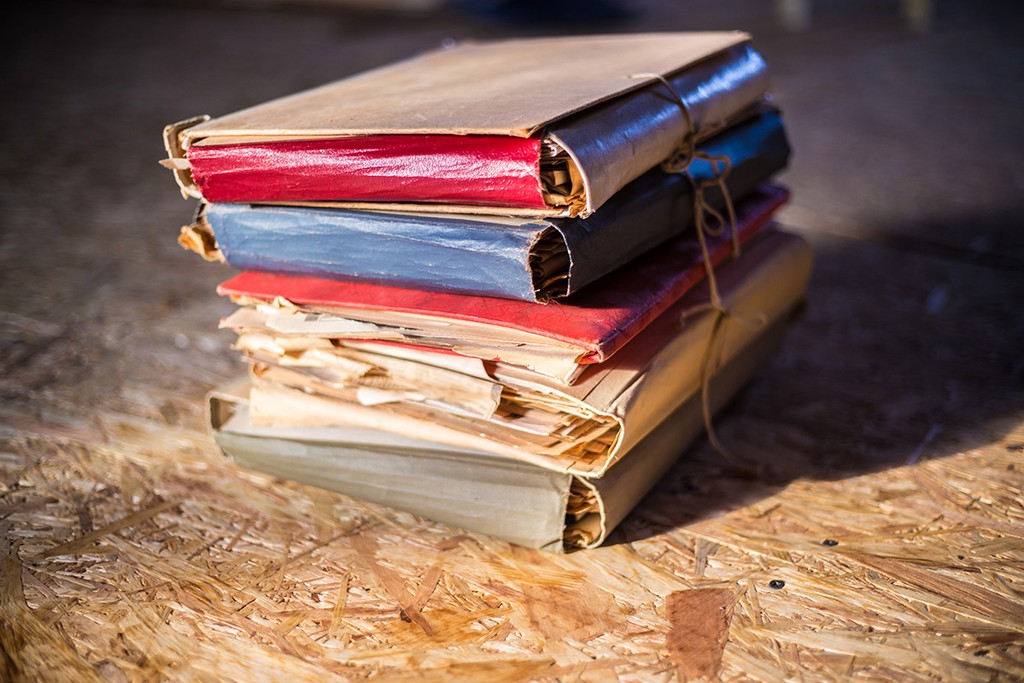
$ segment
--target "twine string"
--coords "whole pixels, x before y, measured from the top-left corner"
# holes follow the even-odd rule
[[[684,98],[667,78],[658,73],[636,73],[630,78],[652,78],[661,83],[673,96],[683,115],[686,131],[676,149],[660,166],[665,173],[686,175],[692,186],[694,194],[694,222],[709,290],[709,302],[690,308],[682,314],[684,319],[696,313],[710,310],[713,317],[712,328],[700,362],[700,386],[703,421],[709,442],[716,452],[736,469],[748,474],[750,468],[743,465],[720,441],[713,426],[710,386],[714,368],[718,365],[723,344],[717,343],[727,320],[731,319],[743,324],[765,324],[764,315],[739,316],[731,312],[722,300],[707,242],[707,236],[721,237],[728,225],[734,259],[741,251],[734,206],[726,182],[731,169],[731,159],[726,155],[714,155],[696,148],[696,132],[692,114]],[[697,161],[707,162],[711,169],[711,177],[699,180],[693,176],[693,164]],[[724,212],[713,207],[705,194],[711,188],[717,188],[723,200]]]

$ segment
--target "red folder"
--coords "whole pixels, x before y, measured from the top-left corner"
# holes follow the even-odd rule
[[[275,201],[300,201],[308,199],[359,197],[362,201],[403,202],[426,202],[471,205],[495,205],[519,208],[546,209],[539,179],[540,140],[505,136],[377,135],[334,139],[195,146],[187,152],[193,179],[207,201],[256,202],[271,198]]]
[[[299,306],[369,310],[384,310],[430,316],[456,321],[467,321],[533,333],[582,348],[581,363],[603,362],[706,276],[698,240],[691,232],[644,255],[574,295],[560,301],[543,304],[514,300],[405,289],[363,282],[329,280],[246,271],[217,287],[219,295],[240,296],[269,301],[279,296]],[[789,198],[786,188],[763,184],[736,206],[737,232],[741,245],[769,226],[776,210]],[[732,256],[733,246],[728,226],[719,237],[709,237],[708,246],[712,264],[717,265]]]

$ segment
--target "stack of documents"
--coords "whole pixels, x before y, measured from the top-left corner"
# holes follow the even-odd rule
[[[167,161],[184,194],[201,199],[195,222],[181,230],[181,245],[243,271],[219,287],[239,308],[221,324],[237,332],[237,347],[250,368],[245,381],[211,394],[211,424],[220,447],[241,464],[533,547],[557,550],[598,545],[703,429],[708,414],[728,401],[772,354],[804,293],[810,269],[810,248],[772,223],[788,192],[770,181],[788,162],[789,150],[780,114],[770,103],[766,64],[742,32],[715,32],[551,38],[463,44],[214,119],[200,117],[166,127]]]

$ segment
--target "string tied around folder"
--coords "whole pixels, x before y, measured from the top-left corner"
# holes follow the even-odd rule
[[[708,283],[710,301],[706,304],[694,307],[683,313],[683,318],[711,309],[714,317],[710,334],[700,362],[700,386],[703,421],[709,442],[718,454],[735,468],[742,471],[748,470],[719,440],[713,426],[710,396],[710,384],[714,367],[720,362],[715,351],[720,351],[719,336],[726,320],[732,319],[742,323],[764,325],[764,316],[739,316],[730,311],[722,300],[707,243],[708,236],[721,237],[728,225],[734,258],[740,256],[741,250],[734,207],[726,182],[731,169],[731,161],[727,155],[716,155],[697,149],[693,116],[684,97],[667,78],[654,72],[631,74],[631,78],[651,78],[663,85],[673,96],[683,115],[686,131],[674,152],[660,164],[660,168],[667,173],[685,175],[693,187],[694,199],[694,223]],[[697,160],[707,163],[711,170],[711,178],[696,179],[692,167]],[[718,188],[724,205],[724,212],[715,208],[705,194],[712,188]]]
[[[740,255],[741,247],[736,227],[735,210],[726,182],[731,170],[731,160],[726,154],[715,155],[696,148],[697,133],[691,111],[684,97],[667,78],[655,72],[644,72],[630,75],[633,79],[649,78],[654,79],[664,86],[673,96],[673,102],[678,105],[683,115],[686,130],[679,144],[670,156],[659,165],[665,173],[686,175],[694,189],[694,221],[703,246],[704,235],[720,236],[727,224],[730,228],[734,258]],[[721,194],[726,216],[712,206],[705,194],[710,188],[717,188]],[[711,169],[711,177],[699,180],[694,175],[692,167],[697,160],[707,163]],[[713,278],[708,260],[704,262],[709,271],[709,278]],[[708,221],[709,215],[714,221]]]

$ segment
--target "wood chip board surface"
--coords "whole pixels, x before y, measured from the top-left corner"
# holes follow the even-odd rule
[[[217,453],[204,431],[169,426],[160,418],[108,413],[99,423],[102,433],[46,432],[8,426],[1,462],[4,553],[0,591],[7,678],[58,680],[505,680],[680,680],[691,678],[790,680],[906,679],[985,680],[1024,673],[1024,519],[1019,464],[1024,425],[1009,425],[997,442],[952,456],[834,481],[794,480],[772,493],[702,519],[699,504],[711,494],[741,501],[751,483],[715,465],[711,451],[699,453],[690,475],[716,475],[712,490],[655,491],[606,548],[560,556],[522,549],[312,488],[241,471]]]

